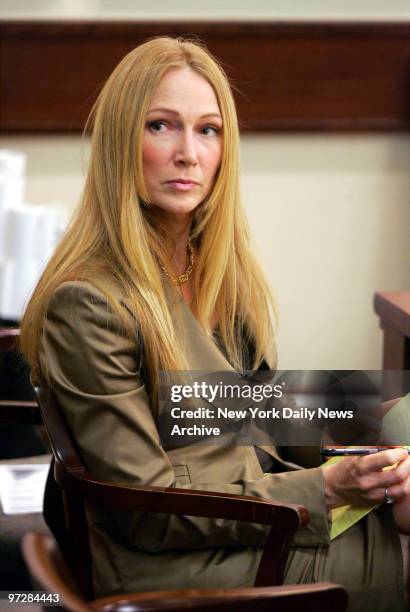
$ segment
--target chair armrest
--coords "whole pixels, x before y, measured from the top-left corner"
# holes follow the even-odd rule
[[[73,486],[73,490],[81,491],[81,495],[87,500],[117,509],[126,510],[135,510],[165,514],[184,514],[192,516],[229,519],[271,525],[275,523],[277,519],[283,519],[289,529],[296,529],[308,523],[308,512],[304,506],[298,504],[286,503],[262,498],[217,492],[181,488],[148,486],[125,485],[97,479],[85,470],[75,470],[65,474],[65,487]]]
[[[218,518],[263,524],[271,527],[267,538],[255,581],[256,587],[283,583],[283,573],[292,540],[297,529],[308,523],[308,511],[304,506],[253,497],[207,491],[149,486],[129,486],[96,479],[82,467],[67,470],[56,460],[55,473],[57,482],[72,495],[79,495],[85,500],[116,509],[214,518]]]
[[[153,611],[171,611],[194,610],[199,612],[203,610],[235,610],[235,612],[247,612],[251,609],[255,611],[270,610],[277,612],[301,612],[299,610],[330,609],[334,612],[343,612],[346,608],[348,598],[344,587],[330,583],[318,583],[307,585],[292,585],[256,588],[169,591],[126,594],[97,599],[91,603],[93,609],[108,612],[119,612],[126,608],[127,612],[148,610]]]
[[[22,401],[0,400],[0,424],[42,424],[42,419],[41,414],[36,401]]]

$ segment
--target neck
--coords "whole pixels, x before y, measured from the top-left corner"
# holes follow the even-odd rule
[[[187,246],[191,228],[193,216],[193,212],[188,214],[181,215],[169,214],[163,216],[163,220],[168,232],[172,238],[173,244],[172,262],[173,262],[176,271],[179,275],[185,271],[187,264]]]

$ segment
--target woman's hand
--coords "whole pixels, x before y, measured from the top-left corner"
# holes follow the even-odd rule
[[[410,457],[404,448],[395,448],[364,456],[345,457],[336,463],[327,466],[323,464],[326,503],[329,509],[339,506],[349,504],[360,506],[383,502],[385,498],[385,491],[388,487],[388,495],[394,499],[400,499],[410,494]],[[391,468],[384,471],[383,468]]]

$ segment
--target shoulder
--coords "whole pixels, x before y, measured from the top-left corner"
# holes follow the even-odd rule
[[[71,281],[60,284],[51,297],[48,304],[44,325],[44,330],[57,336],[63,335],[75,337],[78,345],[108,343],[114,344],[123,343],[125,338],[135,342],[137,329],[135,319],[130,314],[123,300],[123,294],[120,289],[112,284],[103,286],[100,282],[98,287],[91,282],[79,281]]]
[[[121,316],[111,305],[107,295],[92,283],[81,281],[62,282],[53,294],[49,302],[44,323],[42,340],[43,360],[51,364],[50,368],[55,370],[59,368],[64,370],[64,378],[90,376],[90,363],[101,375],[101,380],[98,384],[102,389],[104,376],[109,380],[118,375],[119,371],[135,374],[139,367],[139,350],[136,327],[133,331],[127,329]],[[63,376],[55,373],[55,379]],[[87,389],[87,380],[83,386]],[[118,292],[115,298],[120,299]]]
[[[94,284],[90,282],[75,280],[77,281],[68,281],[60,284],[52,295],[49,301],[46,314],[47,319],[55,313],[61,312],[68,316],[72,314],[78,317],[87,313],[110,318],[113,314],[112,306],[113,302],[125,305],[124,300],[124,293],[118,285],[104,280],[99,280]]]
[[[65,393],[85,393],[92,405],[94,396],[111,395],[127,393],[137,385],[141,366],[142,350],[136,329],[129,331],[116,311],[110,304],[103,292],[96,288],[93,284],[79,281],[61,283],[53,294],[48,306],[40,341],[39,359],[41,375],[53,389]]]
[[[63,303],[72,304],[90,302],[97,303],[107,303],[110,297],[121,302],[125,296],[119,285],[111,281],[104,279],[97,279],[95,284],[90,282],[77,280],[73,281],[67,281],[60,284],[55,291],[50,299],[50,303]]]
[[[49,301],[46,312],[46,321],[50,323],[53,322],[58,325],[66,327],[70,325],[77,328],[84,324],[88,324],[107,316],[110,310],[108,301],[104,294],[90,283],[79,281],[63,282],[52,295]]]

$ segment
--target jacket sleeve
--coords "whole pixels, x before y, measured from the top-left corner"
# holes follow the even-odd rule
[[[140,349],[135,340],[128,339],[117,318],[111,311],[104,296],[89,283],[71,282],[60,285],[50,302],[44,327],[40,356],[42,368],[47,368],[51,387],[63,411],[89,471],[99,478],[127,484],[167,487],[175,486],[201,490],[209,490],[305,504],[310,512],[309,525],[299,531],[294,544],[305,546],[326,546],[329,542],[329,531],[323,492],[323,480],[321,468],[266,475],[259,480],[233,483],[176,484],[173,467],[161,444],[144,385],[139,377]],[[223,547],[263,546],[267,535],[267,526],[228,520],[135,512],[111,512],[112,518],[128,541],[139,549],[154,552],[162,550]]]

